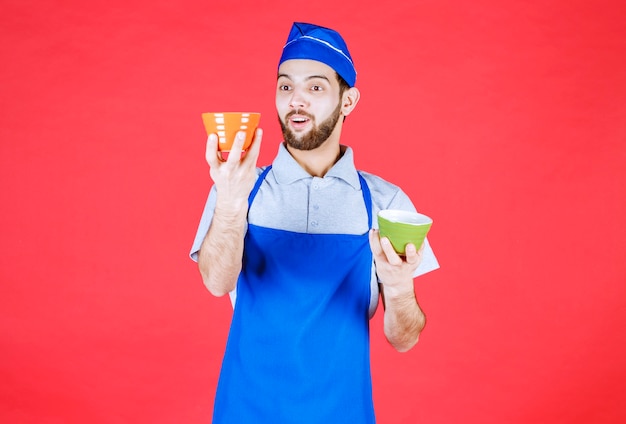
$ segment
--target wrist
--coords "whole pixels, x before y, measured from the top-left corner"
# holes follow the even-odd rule
[[[248,207],[248,198],[234,198],[220,197],[219,194],[216,201],[215,210],[215,214],[220,214],[221,216],[228,217],[238,218],[242,215],[247,215]]]
[[[239,205],[237,204],[216,204],[214,212],[213,220],[218,220],[226,224],[233,225],[245,222],[247,215],[248,207],[247,203]]]
[[[404,303],[407,302],[415,302],[416,300],[413,284],[397,286],[393,285],[386,285],[382,283],[385,299],[387,301]]]

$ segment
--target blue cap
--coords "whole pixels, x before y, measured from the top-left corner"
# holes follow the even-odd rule
[[[312,24],[295,22],[292,27],[286,44],[283,49],[282,55],[279,62],[279,65],[288,60],[295,59],[306,59],[319,61],[331,67],[348,83],[350,87],[354,87],[356,80],[356,71],[351,57],[345,42],[339,33],[333,30]]]

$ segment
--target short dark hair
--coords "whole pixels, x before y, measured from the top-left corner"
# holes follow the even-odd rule
[[[340,76],[336,71],[336,77],[339,84],[340,94],[340,98],[346,90],[352,87],[347,83],[345,79]]]
[[[344,78],[342,78],[336,71],[336,77],[339,84],[339,98],[341,102],[343,94],[346,90],[347,90],[351,88]],[[344,122],[347,117],[348,116],[343,116],[343,120]]]

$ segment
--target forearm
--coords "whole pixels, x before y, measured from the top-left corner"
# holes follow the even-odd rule
[[[385,335],[390,344],[397,350],[401,352],[405,352],[409,350],[418,342],[419,336],[426,323],[426,318],[416,299],[412,284],[411,289],[401,292],[397,292],[389,290],[385,291],[384,286],[381,288],[385,306],[384,319],[384,329]]]
[[[205,286],[214,296],[222,296],[235,288],[242,265],[244,238],[247,222],[248,198],[257,178],[256,164],[259,154],[263,130],[257,128],[254,139],[247,153],[242,158],[243,146],[246,134],[242,131],[238,132],[227,160],[222,160],[217,148],[218,138],[216,134],[210,134],[207,141],[206,160],[210,167],[210,175],[215,184],[217,199],[210,227],[198,253],[198,264]]]
[[[214,296],[223,296],[234,289],[241,269],[247,209],[234,213],[225,213],[216,208],[210,227],[198,254],[198,266],[206,287]]]

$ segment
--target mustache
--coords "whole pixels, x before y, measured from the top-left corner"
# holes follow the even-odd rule
[[[293,110],[285,115],[285,120],[287,120],[294,115],[298,115],[303,116],[309,119],[314,120],[314,116],[304,111],[301,111],[299,109]]]

